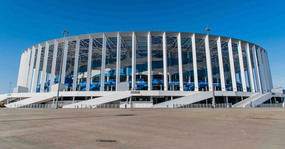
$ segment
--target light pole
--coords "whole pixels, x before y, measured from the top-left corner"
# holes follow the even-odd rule
[[[63,56],[64,53],[62,53],[60,66],[59,75],[58,87],[57,92],[56,105],[56,109],[58,109],[58,102],[59,94],[61,83],[61,78],[62,70]],[[65,38],[68,33],[69,35],[69,33],[66,29],[62,31],[62,33],[64,36],[63,40],[65,43]]]
[[[11,89],[12,82],[10,82],[9,89],[9,94],[8,94],[10,97],[10,98],[7,98],[7,104],[9,104],[9,99],[11,98]]]
[[[209,34],[210,28],[211,27],[206,27],[205,30],[207,33],[208,34]]]

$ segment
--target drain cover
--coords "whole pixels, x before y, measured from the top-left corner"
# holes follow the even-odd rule
[[[115,115],[118,116],[135,116],[135,114],[118,114],[120,115]]]
[[[95,141],[100,142],[117,142],[117,140],[113,140],[105,139],[99,139]]]

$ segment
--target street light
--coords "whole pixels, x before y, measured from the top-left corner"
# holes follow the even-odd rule
[[[9,88],[9,92],[8,96],[10,96],[10,98],[7,98],[7,102],[5,103],[9,104],[9,100],[11,97],[11,88],[12,82],[10,82]]]
[[[58,101],[60,88],[61,84],[61,80],[62,68],[63,59],[63,55],[62,53],[60,66],[59,75],[58,88],[57,92],[56,105],[56,109],[58,109]],[[62,31],[62,33],[64,36],[63,40],[65,43],[65,38],[68,33],[69,35],[69,33],[66,29]]]
[[[210,30],[211,30],[210,27],[206,27],[205,30],[207,33],[208,35]]]

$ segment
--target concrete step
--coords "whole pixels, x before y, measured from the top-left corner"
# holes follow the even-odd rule
[[[264,94],[260,93],[256,93],[242,101],[239,102],[233,105],[233,107],[241,108],[250,107],[255,107],[261,104],[272,97],[271,93],[266,93]]]
[[[49,100],[53,100],[51,99],[56,96],[56,94],[52,92],[50,93],[39,93],[31,94],[33,95],[29,98],[15,102],[11,103],[6,105],[7,108],[15,108],[27,105],[34,104],[38,104],[49,101]]]
[[[173,108],[175,104],[179,105],[182,104],[180,105],[185,105],[194,103],[200,101],[210,98],[214,97],[213,96],[213,92],[190,92],[192,93],[188,95],[183,97],[172,100],[167,101],[153,105],[153,107],[158,108]]]
[[[80,102],[67,105],[63,106],[63,108],[71,108],[82,107],[86,107],[86,106],[88,107],[93,106],[91,107],[98,105],[107,103],[115,101],[126,98],[130,97],[130,95],[131,95],[129,91],[125,91],[127,92],[115,92],[111,94],[96,98]]]

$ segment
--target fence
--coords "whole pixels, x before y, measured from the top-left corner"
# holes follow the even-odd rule
[[[189,104],[185,105],[181,104],[175,104],[174,103],[173,108],[213,108],[212,105],[213,104]],[[229,104],[225,103],[217,103],[216,105],[215,103],[215,108],[232,108],[232,103],[227,103]]]
[[[267,108],[274,107],[284,107],[284,103],[275,103],[269,104],[271,103],[265,103],[267,104],[263,104],[256,106],[259,107],[263,107],[261,108],[265,107],[269,107]]]
[[[56,108],[56,105],[54,104],[33,104],[27,105],[15,104],[17,105],[9,106],[9,108]],[[81,104],[80,106],[76,106],[73,108],[120,108],[120,104],[109,104],[93,105]],[[65,105],[68,105],[66,104],[59,104],[58,107],[61,108]]]

